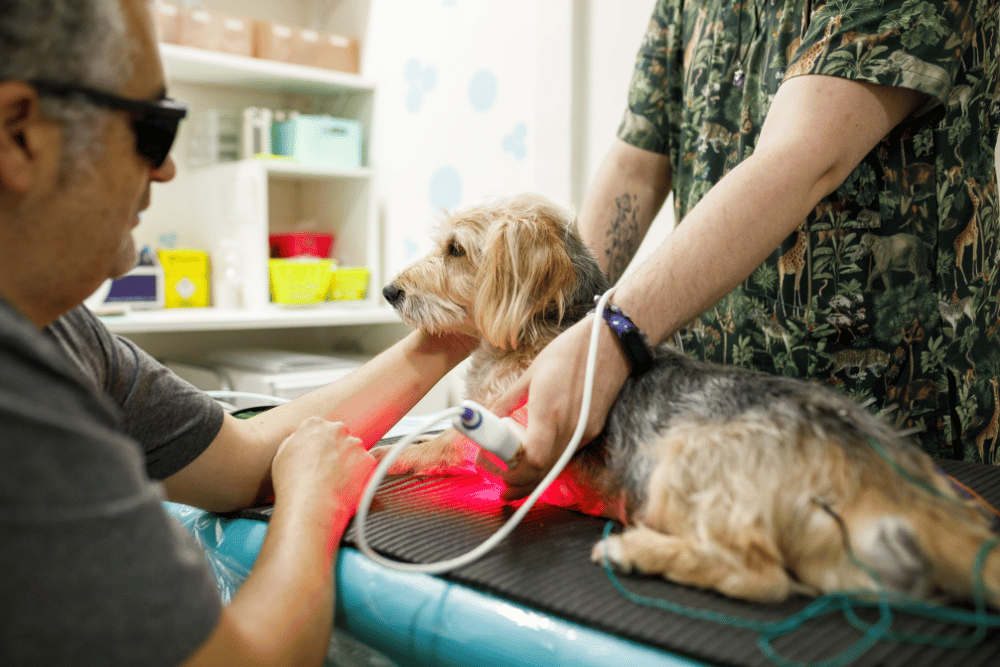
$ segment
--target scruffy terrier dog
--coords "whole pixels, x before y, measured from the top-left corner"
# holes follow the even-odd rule
[[[571,464],[609,499],[624,499],[627,528],[595,545],[591,558],[598,563],[606,556],[618,571],[636,571],[754,601],[782,601],[790,595],[889,590],[921,599],[946,595],[972,598],[976,556],[993,537],[986,512],[976,503],[961,499],[923,451],[846,397],[815,383],[694,361],[668,345],[660,345],[653,370],[626,382],[600,437],[582,449]],[[576,231],[575,215],[539,196],[526,195],[495,201],[453,214],[436,249],[399,274],[382,292],[409,325],[435,332],[475,331],[482,339],[470,362],[466,396],[488,407],[554,336],[593,309],[593,298],[609,285]],[[459,461],[454,430],[406,450],[390,472],[429,471]],[[988,551],[982,573],[987,603],[1000,608],[1000,549]]]

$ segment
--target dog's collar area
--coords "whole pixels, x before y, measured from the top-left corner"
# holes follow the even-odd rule
[[[615,335],[623,352],[631,365],[631,377],[638,377],[649,371],[653,364],[653,355],[645,333],[641,331],[621,308],[609,302],[602,313],[602,317]],[[595,303],[601,299],[599,294],[595,298]]]

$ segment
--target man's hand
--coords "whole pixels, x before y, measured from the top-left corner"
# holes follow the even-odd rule
[[[523,445],[525,454],[512,468],[499,473],[507,487],[502,497],[508,501],[526,497],[557,461],[569,443],[579,420],[593,316],[588,316],[560,335],[542,351],[518,381],[491,406],[491,411],[501,416],[508,415],[527,401],[528,421]],[[612,405],[630,372],[629,364],[609,328],[602,321],[599,325],[598,349],[590,410],[583,436],[578,446],[583,446],[599,435]],[[486,460],[480,455],[480,464]]]
[[[276,499],[280,502],[295,502],[316,496],[330,497],[326,494],[334,493],[340,507],[349,514],[353,512],[376,466],[376,460],[365,451],[359,438],[348,435],[343,424],[315,417],[306,420],[279,446],[272,463],[272,476]]]

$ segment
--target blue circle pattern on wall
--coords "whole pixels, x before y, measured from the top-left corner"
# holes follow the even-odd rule
[[[469,90],[470,101],[473,108],[479,111],[484,111],[490,108],[493,104],[496,98],[497,90],[497,82],[493,73],[488,70],[482,70],[475,74],[471,82]]]
[[[526,157],[527,149],[525,140],[527,132],[527,126],[523,123],[518,123],[511,134],[504,137],[503,143],[503,147],[505,151],[514,153],[517,160],[522,160]]]
[[[450,211],[461,201],[462,187],[462,181],[456,170],[451,167],[442,167],[433,175],[430,185],[430,196],[431,202],[434,206]]]
[[[404,261],[411,262],[416,259],[420,251],[420,246],[417,240],[411,237],[407,236],[404,240],[403,246],[404,250]]]
[[[423,93],[433,90],[436,85],[437,79],[436,69],[430,65],[423,69],[418,58],[410,58],[404,66],[404,76],[410,87],[406,99],[407,109],[412,113],[416,113],[422,107]]]

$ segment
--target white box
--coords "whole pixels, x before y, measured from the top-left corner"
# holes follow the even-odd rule
[[[184,379],[205,391],[229,391],[250,393],[290,400],[344,377],[367,361],[367,357],[354,355],[332,356],[305,354],[280,350],[256,349],[243,349],[215,353],[196,359],[165,360],[164,364]],[[239,397],[222,399],[238,409],[271,404],[263,399]]]
[[[308,354],[270,349],[235,349],[211,354],[195,359],[180,359],[164,360],[164,365],[195,386],[205,391],[236,391],[275,397],[282,399],[293,399],[331,382],[340,381],[368,360],[366,356],[349,354],[338,356]],[[411,417],[440,412],[455,402],[451,394],[451,381],[447,377],[428,392],[409,413]],[[231,404],[236,410],[272,404],[267,400],[251,398],[224,398],[223,402]]]

